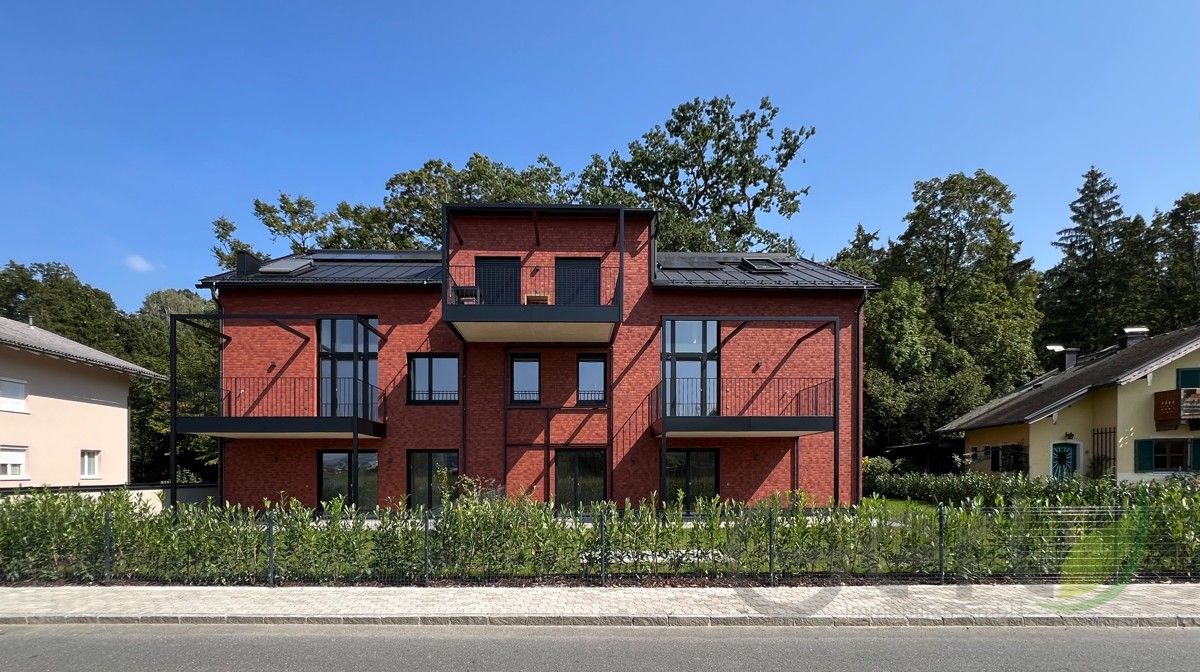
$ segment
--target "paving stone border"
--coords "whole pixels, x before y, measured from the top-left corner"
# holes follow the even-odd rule
[[[1018,616],[1011,615],[989,616],[985,615],[911,616],[808,615],[804,616],[749,615],[727,616],[667,615],[435,615],[409,616],[327,615],[296,616],[292,615],[96,615],[62,614],[63,615],[0,616],[0,625],[97,624],[286,624],[327,625],[515,626],[694,627],[730,626],[813,627],[1068,627],[1120,627],[1157,628],[1200,627],[1200,616],[1044,615]]]

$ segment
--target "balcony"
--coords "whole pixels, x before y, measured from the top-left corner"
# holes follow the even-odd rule
[[[1185,420],[1193,428],[1200,424],[1200,389],[1194,388],[1183,388],[1158,392],[1154,393],[1153,401],[1154,407],[1154,418],[1157,430],[1162,431],[1176,430]]]
[[[600,259],[568,257],[559,259],[552,265],[522,265],[518,258],[477,258],[474,264],[450,264],[447,269],[443,300],[443,316],[467,341],[607,343],[622,315],[619,264],[601,263]]]
[[[194,434],[231,438],[352,438],[356,432],[361,438],[383,438],[386,433],[386,397],[378,387],[358,378],[320,378],[315,377],[222,377],[220,384],[179,386],[177,392],[176,431],[181,434]]]
[[[656,433],[670,437],[791,437],[830,431],[834,428],[834,410],[835,378],[676,378],[659,383],[651,397],[653,425]]]

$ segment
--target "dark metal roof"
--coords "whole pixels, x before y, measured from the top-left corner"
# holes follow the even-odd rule
[[[534,212],[549,213],[558,213],[574,215],[613,215],[619,212],[623,206],[615,205],[544,204],[530,203],[454,203],[445,205],[446,213],[451,214],[529,214]],[[653,216],[657,213],[655,209],[624,207],[625,213],[646,216]]]
[[[290,272],[263,272],[262,268],[256,271],[239,276],[234,270],[203,278],[198,285],[202,287],[351,285],[359,284],[382,285],[413,285],[440,284],[442,275],[442,259],[440,250],[401,251],[387,250],[315,250],[303,254],[291,255],[266,262],[262,266],[288,267],[283,262],[289,260],[308,260],[313,263],[301,266]]]
[[[0,317],[0,344],[17,349],[99,367],[133,376],[137,376],[159,381],[167,380],[165,376],[132,363],[51,332],[22,322]]]
[[[877,285],[871,281],[819,263],[785,254],[743,253],[702,253],[658,252],[654,285],[660,287],[754,288],[775,289],[877,289]],[[747,259],[753,260],[768,259],[778,264],[782,269],[752,270],[755,264],[747,263]]]
[[[943,426],[939,431],[950,432],[1036,421],[1066,406],[1095,389],[1114,384],[1123,384],[1136,380],[1182,356],[1200,349],[1200,324],[1145,339],[1120,350],[1116,345],[1079,358],[1076,365],[1064,371],[1053,370],[1043,374],[1013,392],[986,403]]]

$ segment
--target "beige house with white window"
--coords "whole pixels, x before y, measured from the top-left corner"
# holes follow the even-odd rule
[[[129,476],[129,432],[128,391],[132,375],[162,381],[165,377],[136,365],[26,323],[0,318],[0,489],[48,485],[89,487],[127,484]]]
[[[1060,365],[1009,394],[982,405],[942,427],[939,432],[964,432],[965,452],[975,470],[1025,472],[1032,476],[1115,476],[1122,480],[1141,480],[1200,470],[1200,324],[1151,337],[1143,326],[1127,328],[1110,347],[1083,356],[1070,348],[1056,348]]]

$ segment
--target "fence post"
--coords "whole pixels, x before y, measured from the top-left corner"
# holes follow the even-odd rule
[[[769,582],[771,586],[777,586],[776,567],[776,555],[777,551],[776,544],[776,512],[773,507],[769,510],[768,529]]]
[[[599,534],[600,550],[600,561],[601,585],[607,585],[608,575],[608,565],[609,561],[608,552],[607,525],[606,523],[607,513],[606,509],[601,508],[598,522],[599,526],[598,530]]]
[[[103,521],[103,572],[105,584],[111,583],[112,579],[113,555],[112,510],[106,508],[104,512]]]
[[[429,553],[430,521],[430,513],[427,509],[423,509],[423,585],[428,586],[430,579],[431,571]]]
[[[940,579],[942,583],[945,583],[946,574],[945,563],[945,539],[946,517],[945,504],[938,503],[938,555]]]
[[[267,585],[273,588],[276,584],[275,540],[275,511],[272,509],[268,511],[266,532],[267,576]]]

